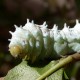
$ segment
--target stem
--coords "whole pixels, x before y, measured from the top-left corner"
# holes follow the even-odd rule
[[[65,65],[73,61],[73,57],[71,56],[70,56],[66,57],[66,58],[62,60],[50,69],[46,72],[43,74],[37,79],[35,80],[42,80],[48,76],[52,73],[54,72]]]

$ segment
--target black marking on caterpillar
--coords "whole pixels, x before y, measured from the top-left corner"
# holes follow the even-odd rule
[[[34,24],[33,20],[32,22],[29,22],[29,19],[27,19],[27,24],[26,22],[25,26],[21,27],[23,26],[18,27],[15,25],[16,30],[15,31],[15,32],[8,31],[10,32],[11,35],[12,33],[12,38],[8,40],[10,41],[9,48],[11,54],[15,57],[19,56],[23,57],[27,55],[27,58],[32,61],[38,60],[39,59],[43,59],[48,57],[52,57],[54,59],[56,57],[58,57],[66,55],[67,53],[74,52],[80,52],[80,34],[79,36],[80,32],[80,24],[78,20],[76,20],[76,25],[72,28],[67,27],[66,23],[64,24],[64,28],[62,30],[58,30],[58,26],[54,25],[52,29],[48,29],[47,26],[46,22],[45,22],[41,25]]]

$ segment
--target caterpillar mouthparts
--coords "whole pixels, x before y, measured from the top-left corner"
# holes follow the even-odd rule
[[[33,20],[32,22],[29,22],[29,19],[27,19],[27,24],[26,22],[25,26],[21,27],[23,26],[18,27],[15,25],[16,30],[13,32],[9,31],[12,36],[12,37],[13,38],[9,39],[10,43],[9,46],[9,50],[12,56],[17,57],[19,56],[24,57],[27,55],[28,57],[32,62],[36,60],[47,58],[49,57],[54,59],[55,58],[63,56],[71,52],[80,52],[80,34],[79,36],[80,32],[80,24],[78,20],[76,20],[76,25],[72,28],[67,27],[66,23],[64,24],[64,28],[62,30],[58,30],[58,26],[54,25],[52,29],[48,29],[47,26],[46,22],[45,22],[41,25],[34,24]]]

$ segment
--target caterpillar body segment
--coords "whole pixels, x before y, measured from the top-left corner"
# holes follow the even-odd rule
[[[29,22],[29,19],[27,19],[27,24],[26,22],[25,26],[21,27],[23,26],[18,27],[15,25],[16,30],[13,32],[10,31],[10,33],[12,36],[12,38],[8,40],[10,41],[9,48],[11,54],[15,57],[21,56],[22,58],[26,56],[27,56],[27,58],[33,62],[36,60],[42,59],[50,57],[54,59],[55,58],[63,56],[69,54],[67,53],[76,52],[80,52],[80,34],[79,36],[80,32],[80,24],[78,20],[76,20],[76,24],[73,28],[69,28],[69,25],[68,28],[65,22],[64,27],[62,30],[58,30],[58,26],[54,25],[52,29],[48,29],[47,26],[46,22],[45,22],[41,25],[34,24],[33,20],[32,22]]]

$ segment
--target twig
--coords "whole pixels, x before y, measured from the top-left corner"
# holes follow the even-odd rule
[[[80,54],[79,53],[75,53],[75,54],[69,56],[65,58],[58,63],[46,72],[43,74],[37,79],[35,80],[42,80],[57,70],[69,63],[73,61],[74,60],[80,60]]]

